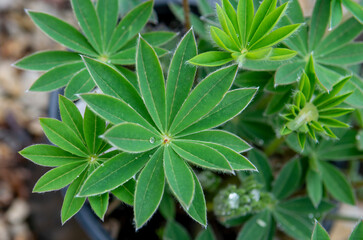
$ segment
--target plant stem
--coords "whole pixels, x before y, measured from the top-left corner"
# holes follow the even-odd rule
[[[265,149],[264,151],[267,156],[271,156],[277,149],[285,140],[285,136],[282,136],[282,137],[274,139]]]
[[[340,220],[347,221],[356,222],[360,220],[360,218],[355,217],[347,216],[336,214],[328,214],[326,217],[326,219],[336,220]]]
[[[185,21],[184,24],[185,24],[184,26],[186,31],[188,31],[189,30],[191,26],[190,21],[190,9],[188,0],[183,0],[183,4],[184,16]]]

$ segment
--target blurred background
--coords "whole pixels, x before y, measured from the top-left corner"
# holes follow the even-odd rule
[[[29,9],[52,14],[76,26],[71,9],[69,0],[0,0],[0,240],[60,239],[74,240],[89,239],[74,218],[61,227],[60,214],[62,199],[61,193],[57,192],[42,194],[31,194],[32,189],[37,179],[47,170],[43,167],[37,166],[21,157],[17,152],[30,144],[46,142],[37,118],[47,116],[49,93],[32,93],[26,91],[39,76],[40,72],[22,71],[10,66],[17,60],[28,54],[47,49],[57,50],[64,48],[51,40],[38,29],[34,25],[23,9]],[[345,221],[335,221],[331,231],[332,239],[343,240],[349,235],[355,223]],[[342,205],[339,210],[348,218],[359,218],[363,216],[363,205],[356,207]],[[314,0],[302,0],[301,3],[304,8],[305,15],[310,15]]]

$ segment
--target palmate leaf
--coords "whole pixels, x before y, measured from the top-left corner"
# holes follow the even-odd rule
[[[318,166],[320,171],[321,171],[323,181],[326,188],[332,195],[334,198],[340,201],[353,205],[355,204],[355,198],[352,187],[348,182],[342,173],[334,167],[329,164],[331,163],[320,161]]]
[[[101,194],[115,189],[133,177],[145,164],[148,161],[150,152],[146,152],[141,154],[135,154],[123,153],[119,154],[107,161],[93,172],[89,176],[84,183],[78,195],[81,196],[89,196]],[[110,172],[111,168],[113,170]]]
[[[125,16],[114,30],[110,41],[108,45],[107,52],[113,53],[117,51],[132,38],[138,33],[139,33],[144,26],[151,15],[153,6],[153,1],[147,1],[140,4],[133,9]]]
[[[29,90],[32,91],[49,91],[57,89],[66,85],[72,78],[75,75],[81,70],[84,68],[84,64],[81,62],[77,62],[75,63],[68,63],[64,65],[58,66],[52,69],[44,74],[36,80],[30,88]]]
[[[363,23],[363,7],[357,3],[351,0],[342,0],[343,5],[353,14],[356,19],[360,21],[360,23]]]
[[[84,157],[88,157],[88,149],[84,145],[81,139],[77,135],[69,126],[64,123],[54,119],[45,118],[41,118],[40,123],[42,127],[44,132],[48,138],[51,142],[65,150],[78,156]],[[62,131],[58,130],[62,129]]]
[[[84,125],[82,116],[78,109],[73,103],[73,102],[64,97],[60,95],[59,96],[59,109],[62,120],[62,122],[66,124],[77,134],[79,138],[83,140],[84,138],[84,129],[83,125]]]
[[[91,154],[96,154],[102,145],[104,141],[104,140],[99,137],[105,132],[106,126],[105,120],[104,120],[91,111],[89,108],[86,108],[84,115],[83,128],[84,136],[87,147],[89,150]]]
[[[314,50],[315,48],[319,43],[323,37],[329,21],[329,14],[331,2],[331,0],[319,0],[315,3],[311,21],[311,26],[309,38],[309,47],[310,51]]]
[[[102,35],[103,49],[106,49],[107,45],[116,26],[118,18],[118,12],[119,6],[118,8],[119,1],[117,0],[104,0],[102,1],[97,1],[96,9],[97,13],[100,23],[100,27]]]
[[[188,97],[185,102],[180,109],[170,127],[170,132],[174,134],[178,133],[198,120],[204,115],[214,108],[214,106],[220,102],[223,98],[225,94],[231,86],[236,74],[237,70],[237,66],[234,65],[229,67],[223,68],[213,73],[208,76],[201,82],[198,85],[191,93]]]
[[[206,52],[198,55],[189,60],[189,63],[196,65],[203,66],[209,66],[211,67],[216,66],[220,66],[225,64],[233,60],[230,53],[225,52],[213,51],[209,51],[211,52]]]
[[[196,141],[179,140],[175,140],[171,146],[174,150],[177,153],[183,158],[189,161],[194,164],[201,166],[205,168],[209,168],[215,170],[222,170],[232,172],[232,167],[228,161],[223,155],[213,148]]]
[[[268,210],[264,210],[251,218],[247,221],[241,230],[238,235],[237,240],[247,240],[251,239],[260,240],[270,239],[270,236],[273,236],[275,231],[275,226],[274,221],[271,214]]]
[[[239,1],[237,8],[237,18],[239,29],[239,33],[241,37],[242,46],[245,46],[250,38],[250,30],[253,20],[254,12],[254,8],[253,1],[251,0],[246,0],[242,1]]]
[[[123,151],[135,153],[147,151],[157,147],[161,145],[163,141],[161,136],[138,124],[125,122],[117,125],[113,127],[106,132],[104,136],[108,141],[110,143]]]
[[[121,99],[126,102],[139,113],[146,118],[148,117],[147,109],[146,109],[141,97],[137,91],[129,81],[125,77],[112,67],[104,63],[90,58],[84,57],[84,62],[91,76],[96,84],[102,91],[104,93],[115,97]]]
[[[23,58],[17,61],[14,65],[15,66],[19,68],[28,70],[45,71],[52,69],[52,68],[60,65],[78,62],[82,61],[81,60],[80,56],[77,54],[72,52],[60,51],[42,51],[30,55]]]
[[[208,130],[204,131],[198,132],[192,134],[181,137],[181,139],[186,139],[199,141],[207,143],[216,143],[227,147],[238,153],[244,152],[250,150],[252,147],[242,139],[235,135],[231,133],[221,130]]]
[[[77,178],[72,182],[68,188],[62,204],[61,215],[62,224],[66,223],[69,219],[77,213],[82,207],[86,199],[85,197],[81,197],[77,198],[76,195],[78,192],[84,180],[86,179],[87,175],[87,169],[80,174],[78,178]]]
[[[279,199],[282,199],[287,197],[293,193],[297,188],[299,186],[300,180],[302,173],[301,166],[298,158],[293,160],[290,160],[283,168],[275,181],[274,185],[272,189],[273,194]]]
[[[191,240],[191,239],[187,231],[182,225],[178,223],[174,220],[172,220],[167,223],[167,224],[164,231],[163,238],[165,240]]]
[[[156,133],[157,131],[148,121],[125,102],[121,100],[111,96],[100,94],[82,94],[80,99],[84,100],[91,109],[100,116],[111,123],[118,124],[124,122],[132,122],[143,126]]]
[[[173,149],[166,147],[164,150],[164,169],[166,178],[171,189],[180,202],[188,208],[191,204],[194,197],[195,184],[191,170],[187,164],[179,155],[175,153]]]
[[[311,238],[311,240],[330,240],[329,234],[326,231],[320,224],[317,220],[315,220],[315,224],[313,232]]]
[[[138,229],[142,227],[146,222],[154,213],[158,207],[162,198],[164,192],[165,182],[165,177],[163,167],[163,148],[159,148],[153,155],[139,175],[136,185],[134,205],[134,212],[136,228]]]
[[[78,22],[84,34],[86,35],[87,39],[96,51],[100,53],[103,49],[102,37],[100,23],[99,18],[97,14],[94,6],[91,0],[71,0],[72,8],[74,12]]]
[[[113,195],[114,195],[120,200],[130,205],[133,205],[134,201],[134,194],[135,190],[136,182],[132,177],[131,179],[122,185],[111,191]]]
[[[41,144],[33,145],[26,148],[19,152],[22,156],[26,158],[39,165],[44,166],[53,167],[60,166],[72,163],[81,163],[86,160],[84,157],[80,157],[64,150],[58,147],[49,145]]]
[[[73,101],[77,99],[79,97],[75,94],[80,94],[89,92],[90,91],[96,86],[87,69],[83,69],[74,75],[73,76],[68,83],[64,91],[64,96]]]
[[[94,196],[92,196],[88,198],[90,204],[92,209],[98,217],[102,220],[104,219],[104,216],[107,210],[109,201],[109,194],[107,193],[103,193],[105,194]]]
[[[219,70],[210,74],[204,79],[188,94],[192,86],[195,75],[195,67],[187,65],[187,61],[196,54],[196,43],[191,30],[182,39],[175,52],[170,66],[167,86],[165,87],[161,65],[154,50],[145,40],[140,37],[137,48],[137,62],[136,67],[138,75],[137,81],[142,98],[134,87],[128,89],[136,92],[135,96],[141,99],[143,106],[147,108],[147,113],[141,113],[136,111],[122,94],[117,95],[109,83],[133,86],[128,80],[120,81],[124,76],[111,66],[97,61],[87,59],[88,69],[96,82],[114,96],[109,96],[101,94],[82,94],[81,97],[95,113],[115,125],[104,134],[104,138],[111,144],[126,152],[104,163],[90,175],[80,191],[79,196],[87,196],[98,195],[121,187],[123,195],[132,196],[121,186],[144,167],[136,180],[134,210],[136,227],[141,228],[157,209],[163,195],[165,180],[176,197],[187,213],[200,224],[206,225],[206,205],[202,189],[192,170],[187,162],[218,171],[233,172],[233,170],[255,170],[254,166],[243,156],[238,153],[251,149],[249,145],[238,137],[220,130],[207,130],[229,120],[242,111],[251,101],[256,92],[257,88],[238,89],[228,92],[234,80],[238,66],[233,65]],[[133,159],[117,159],[126,154],[133,155]],[[129,166],[129,162],[133,162],[141,158],[143,162],[136,162]],[[205,124],[197,125],[204,118]],[[197,126],[189,131],[189,126]],[[144,119],[150,115],[149,121]],[[185,134],[183,130],[188,130]]]
[[[175,116],[183,103],[185,98],[187,97],[192,86],[196,72],[196,68],[185,62],[193,57],[197,54],[196,40],[193,33],[191,29],[183,38],[180,42],[175,52],[170,64],[168,73],[166,90],[167,114],[167,122],[169,126],[172,120]]]
[[[142,97],[143,95],[144,102],[151,116],[159,129],[162,131],[166,129],[166,101],[164,77],[162,71],[160,63],[156,54],[152,47],[143,39],[139,39],[139,40],[136,58],[136,68],[138,76],[140,90]]]
[[[319,173],[311,169],[309,169],[306,176],[306,180],[307,190],[309,197],[316,208],[319,205],[323,196],[323,188],[322,181],[321,177]]]
[[[349,240],[355,240],[360,238],[363,234],[363,221],[361,220],[360,220],[355,227],[352,232],[349,238]]]
[[[60,166],[49,171],[45,174],[39,179],[34,187],[33,192],[45,192],[49,191],[58,190],[68,185],[69,184],[81,174],[87,167],[87,163],[82,163],[75,162],[77,163],[72,163]]]
[[[131,48],[119,50],[118,53],[110,57],[110,59],[111,63],[115,64],[124,65],[134,65],[136,60],[135,59],[136,51],[136,47],[131,47]],[[168,53],[168,50],[162,48],[156,47],[155,46],[155,51],[157,55],[159,58],[163,56]]]
[[[53,16],[43,13],[32,11],[27,11],[27,12],[35,24],[46,34],[54,40],[59,43],[72,50],[95,57],[98,55],[93,48],[89,43],[85,37],[76,29],[72,26],[65,22]]]

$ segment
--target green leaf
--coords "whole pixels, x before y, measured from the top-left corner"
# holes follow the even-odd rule
[[[172,121],[182,105],[184,101],[187,97],[193,84],[197,68],[185,62],[197,54],[196,42],[192,30],[190,30],[183,38],[180,42],[175,52],[170,64],[167,81],[166,92],[167,114],[168,125],[170,125]]]
[[[254,16],[254,5],[252,0],[243,0],[245,1],[240,1],[238,2],[237,11],[237,18],[239,29],[239,33],[242,45],[243,46],[245,47],[247,45],[247,41],[251,38],[248,36],[251,36],[250,31]]]
[[[330,240],[329,234],[326,231],[320,224],[317,220],[315,220],[315,224],[313,232],[311,238],[311,240]]]
[[[85,159],[78,156],[74,155],[55,146],[48,145],[42,144],[33,145],[26,148],[19,152],[22,156],[41,166],[47,166],[52,167],[64,165],[71,163],[77,163],[75,162],[81,163],[81,161],[85,161]]]
[[[322,123],[323,126],[337,128],[347,128],[351,127],[347,124],[338,120],[330,118],[319,117],[318,121],[321,123]]]
[[[240,51],[238,45],[234,42],[232,38],[225,33],[225,32],[218,28],[213,26],[211,26],[210,29],[210,33],[213,40],[218,46],[230,52],[236,51]]]
[[[107,193],[103,193],[105,194],[94,196],[92,196],[88,198],[90,204],[92,209],[97,216],[103,221],[104,217],[105,214],[108,208],[109,196],[109,194]]]
[[[232,171],[232,167],[230,165],[228,161],[222,154],[210,147],[199,142],[192,141],[188,140],[174,140],[171,145],[175,152],[179,154],[183,158],[191,162],[192,163],[202,167],[207,168],[214,170]]]
[[[72,26],[65,22],[55,17],[48,14],[38,12],[30,11],[26,11],[36,25],[47,35],[57,42],[72,50],[95,57],[98,55],[93,48],[89,43],[85,37],[76,29]]]
[[[279,208],[282,208],[291,213],[294,213],[295,215],[306,216],[311,217],[311,214],[318,216],[320,216],[329,211],[333,210],[336,206],[335,204],[322,200],[320,204],[319,204],[316,208],[308,197],[298,197],[285,201],[279,203]]]
[[[113,124],[118,124],[124,122],[131,122],[139,124],[151,130],[155,133],[158,133],[156,129],[155,130],[148,121],[125,102],[119,99],[115,98],[111,96],[100,94],[82,94],[80,99],[84,100],[91,109],[103,118]]]
[[[277,113],[281,111],[286,105],[289,101],[292,95],[292,91],[291,90],[287,90],[289,91],[274,94],[270,100],[265,112],[265,113],[269,115]]]
[[[181,157],[174,152],[174,150],[169,147],[164,147],[164,169],[166,178],[171,189],[178,200],[180,202],[188,207],[191,205],[194,195],[194,191],[195,189],[193,176],[189,167]]]
[[[323,181],[326,188],[333,197],[338,200],[345,203],[353,205],[355,204],[355,198],[352,187],[341,172],[330,164],[330,163],[319,161],[319,166],[318,164],[319,169],[321,172]]]
[[[67,190],[63,203],[61,211],[61,215],[62,223],[63,224],[67,221],[79,211],[82,207],[86,199],[87,198],[79,198],[75,196],[78,192],[83,182],[87,176],[87,170],[84,171],[79,176],[79,177],[74,180],[70,185]]]
[[[266,48],[265,48],[254,50],[247,52],[246,56],[244,57],[247,59],[255,60],[259,60],[266,59],[270,54],[272,50],[272,48],[268,48],[270,47]]]
[[[295,51],[283,48],[273,48],[268,58],[270,60],[274,61],[278,61],[287,60],[296,56],[297,52],[295,52]]]
[[[113,54],[110,58],[111,63],[121,65],[134,65],[136,61],[135,58],[137,49],[135,48],[137,47],[133,47],[119,51],[114,55]],[[162,49],[164,48],[154,47],[155,52],[159,58],[163,56],[168,53],[168,50]]]
[[[37,52],[21,59],[15,63],[13,65],[19,68],[29,70],[46,71],[51,69],[54,67],[65,64],[73,63],[81,61],[81,59],[79,55],[75,53],[71,52],[63,51],[40,51],[42,52]]]
[[[249,39],[249,48],[251,47],[257,42],[269,33],[275,26],[281,18],[286,10],[287,8],[287,3],[285,3],[275,9],[265,18],[263,20],[259,26],[254,34],[250,34]],[[275,35],[272,39],[277,38],[278,34],[274,34],[277,35],[275,38]],[[284,31],[283,30],[280,34],[284,33]],[[289,31],[285,31],[286,34]]]
[[[275,228],[273,219],[271,213],[267,210],[265,210],[255,215],[246,222],[243,227],[239,233],[237,237],[237,240],[250,240],[252,239],[257,240],[261,240],[270,239],[270,236],[274,235]]]
[[[357,3],[351,0],[342,0],[343,5],[347,8],[360,23],[363,24],[363,7]]]
[[[358,42],[356,43],[350,43],[345,45],[331,53],[321,56],[317,59],[318,62],[323,64],[334,65],[349,65],[361,63],[363,60],[363,43]]]
[[[148,129],[138,124],[125,122],[117,125],[108,130],[104,135],[105,139],[114,146],[124,151],[129,152],[137,153],[138,152],[143,152],[152,149],[161,145],[163,141],[161,137]]]
[[[220,23],[223,29],[223,31],[229,35],[236,45],[240,45],[240,41],[238,35],[238,29],[236,32],[236,24],[231,21],[228,16],[226,12],[217,4],[216,5],[217,15]]]
[[[89,196],[101,194],[107,192],[116,188],[128,181],[143,167],[148,160],[150,152],[146,152],[141,154],[137,154],[121,153],[110,159],[104,163],[88,176],[79,193],[79,196]]]
[[[234,65],[229,67],[223,68],[214,72],[201,81],[193,90],[183,104],[176,116],[169,129],[170,133],[175,135],[189,126],[199,121],[201,117],[202,117],[209,112],[221,101],[228,90],[231,86],[236,75],[238,66]]]
[[[197,177],[193,171],[190,172],[192,172],[195,184],[195,190],[194,197],[192,203],[189,208],[189,209],[182,205],[184,209],[188,214],[191,217],[196,221],[205,227],[207,226],[207,214],[206,203],[202,187]]]
[[[166,128],[166,102],[165,87],[164,78],[160,63],[156,54],[151,45],[150,45],[144,40],[140,37],[137,49],[136,60],[136,69],[137,71],[140,89],[142,95],[146,106],[150,114],[160,131],[164,131]]]
[[[330,17],[329,28],[330,30],[337,26],[340,22],[342,20],[343,14],[341,2],[341,0],[332,0],[330,8]]]
[[[99,19],[93,4],[90,0],[71,0],[72,7],[75,15],[80,26],[87,39],[93,47],[95,49],[100,53],[102,50],[103,43],[102,40],[102,36]]]
[[[147,1],[140,4],[131,10],[121,21],[116,28],[115,28],[108,46],[108,52],[113,53],[117,51],[132,38],[143,29],[148,20],[151,15],[153,6],[153,1]]]
[[[211,143],[202,143],[205,145],[210,147],[214,149],[224,156],[230,164],[233,170],[238,170],[236,171],[244,170],[248,170],[257,171],[256,167],[245,157],[236,152],[229,148],[219,144]]]
[[[189,60],[188,62],[195,65],[203,66],[207,66],[211,67],[216,66],[220,66],[225,64],[233,60],[230,53],[226,52],[214,51],[210,51],[198,55]]]
[[[359,240],[363,234],[363,221],[361,220],[360,220],[355,227],[349,238],[349,240]]]
[[[105,0],[101,1],[97,1],[97,5],[96,8],[100,23],[100,27],[102,35],[103,49],[106,49],[107,45],[116,26],[118,19],[118,13],[119,15],[118,8],[119,8],[118,4],[119,0]]]
[[[178,134],[181,136],[211,128],[218,126],[228,121],[242,112],[250,103],[257,92],[257,88],[245,88],[241,89],[237,89],[227,92],[227,93],[217,106],[216,106],[199,120]]]
[[[314,55],[317,56],[322,56],[326,54],[330,53],[350,42],[359,36],[359,35],[363,29],[363,25],[353,18],[348,19],[348,20],[341,24],[322,40],[317,46],[314,51]]]
[[[238,25],[237,15],[235,10],[231,3],[227,0],[222,0],[222,7],[225,13],[225,14],[230,21],[233,26],[236,33],[238,33],[239,32]]]
[[[154,32],[149,32],[141,34],[141,37],[147,42],[154,47],[160,46],[170,41],[178,35],[177,33],[165,31],[152,31]],[[127,42],[127,44],[122,47],[123,50],[126,49],[134,47],[137,45],[138,37],[139,36],[134,37],[134,38]]]
[[[95,84],[93,80],[87,70],[88,69],[82,69],[82,70],[73,75],[66,87],[64,93],[65,97],[73,101],[79,98],[75,95],[77,94],[86,93],[91,91],[95,86]]]
[[[286,164],[285,164],[274,183],[272,190],[272,193],[279,199],[283,199],[287,197],[293,193],[297,188],[299,185],[302,172],[301,166],[298,158],[293,160],[291,160]]]
[[[164,191],[165,181],[165,177],[163,167],[163,148],[159,148],[153,155],[144,168],[141,172],[137,180],[135,194],[135,199],[134,212],[136,228],[137,229],[141,228],[151,217],[158,207],[162,198]]]
[[[334,109],[330,109],[319,111],[319,116],[326,117],[338,117],[344,115],[345,115],[354,111],[354,109],[352,108],[332,108]]]
[[[159,209],[160,213],[162,214],[165,219],[169,221],[174,219],[176,214],[175,204],[174,200],[172,196],[166,192],[163,196],[162,200],[160,204]],[[194,182],[194,179],[193,180]]]
[[[319,173],[311,169],[309,169],[307,173],[306,178],[307,191],[310,199],[316,208],[320,203],[323,195],[323,190],[322,181],[321,177]]]
[[[262,152],[256,149],[254,149],[250,151],[249,150],[248,157],[250,160],[256,167],[259,171],[259,173],[252,173],[258,181],[264,185],[264,189],[268,190],[269,192],[271,189],[271,183],[273,180],[273,176],[271,167],[269,163],[269,160],[266,155]]]
[[[300,26],[300,24],[292,24],[294,25],[290,25],[279,28],[276,30],[263,37],[252,45],[250,47],[251,50],[263,48],[272,46],[278,43],[292,35]]]
[[[304,69],[304,63],[300,61],[296,61],[298,62],[293,62],[285,64],[278,68],[275,75],[275,84],[278,85],[284,85],[292,83],[297,81]]]
[[[249,34],[252,35],[256,32],[257,28],[261,25],[262,21],[274,10],[276,6],[277,0],[266,0],[262,2],[257,11],[255,16],[254,16],[251,28]]]
[[[139,93],[139,87],[136,73],[133,71],[132,71],[127,68],[120,66],[117,65],[116,67],[119,72],[126,77],[126,78],[135,88]]]
[[[81,62],[77,62],[75,63],[71,63],[63,65],[53,68],[49,71],[44,74],[36,80],[30,88],[29,90],[32,91],[49,91],[57,89],[66,85],[71,79],[77,73],[84,68],[84,64]]]
[[[54,119],[46,118],[41,118],[40,123],[42,127],[44,132],[50,141],[64,150],[65,150],[76,155],[84,157],[88,157],[88,150],[84,145],[82,141],[77,135],[69,126],[64,123]]]
[[[86,163],[80,163],[76,162],[78,163],[72,163],[60,166],[49,171],[45,174],[39,179],[34,187],[33,192],[45,192],[49,191],[58,190],[66,186],[72,182],[87,168],[88,164]]]
[[[94,154],[97,153],[104,141],[104,140],[99,137],[105,132],[106,126],[105,120],[99,117],[95,114],[87,107],[84,114],[83,128],[84,132],[85,141],[90,152]]]
[[[309,41],[309,48],[312,52],[321,41],[323,37],[327,27],[329,21],[329,17],[331,0],[317,0],[314,6],[314,9],[312,15],[311,22],[310,26],[311,26],[310,30]]]
[[[59,109],[62,120],[62,122],[66,124],[77,134],[80,139],[83,139],[84,134],[83,129],[83,120],[82,116],[77,107],[73,102],[64,97],[60,95],[59,96]]]
[[[252,147],[242,139],[235,135],[231,133],[221,130],[206,130],[181,137],[181,139],[193,140],[200,141],[207,143],[214,143],[222,145],[229,148],[238,153],[244,152],[250,150]]]
[[[211,226],[209,226],[205,229],[204,229],[198,233],[197,238],[196,236],[196,240],[216,240],[216,237]]]
[[[180,224],[173,220],[171,221],[169,221],[164,231],[163,238],[165,240],[191,240],[191,239],[186,229]]]
[[[133,108],[146,119],[151,121],[150,117],[145,106],[141,97],[138,92],[126,78],[116,70],[110,66],[106,64],[99,61],[94,60],[90,58],[84,58],[85,64],[90,74],[97,85],[101,89],[103,93],[113,96],[120,99],[124,101],[128,104]]]
[[[110,192],[114,195],[121,201],[126,203],[132,206],[134,203],[134,194],[135,190],[136,182],[132,177],[130,180],[113,190]]]
[[[295,213],[284,210],[282,207],[278,207],[273,213],[273,215],[275,219],[279,225],[278,225],[283,231],[294,239],[303,240],[310,240],[311,233],[313,228],[313,225],[312,220],[307,217],[303,217],[298,215]]]

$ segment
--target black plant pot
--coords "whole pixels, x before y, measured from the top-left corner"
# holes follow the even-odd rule
[[[95,240],[114,240],[113,239],[103,226],[101,221],[99,219],[93,212],[93,211],[87,202],[82,208],[75,216],[77,221],[83,229],[90,239]],[[181,3],[183,0],[154,0],[155,9],[161,21],[168,25],[171,19],[175,19],[175,18],[169,9],[167,4],[171,2]],[[60,120],[60,116],[58,104],[58,95],[63,94],[63,90],[57,90],[50,94],[48,114],[49,117],[54,118]],[[132,227],[132,230],[128,230],[127,232],[136,235],[131,237],[129,236],[122,236],[122,239],[144,239],[143,234],[136,233],[132,225],[128,224],[127,228],[128,227]],[[196,7],[196,0],[189,0],[190,5],[195,11]],[[147,239],[153,239],[154,237],[148,235]],[[65,195],[66,190],[62,189],[62,194]],[[162,221],[161,215],[153,217],[159,218]]]

